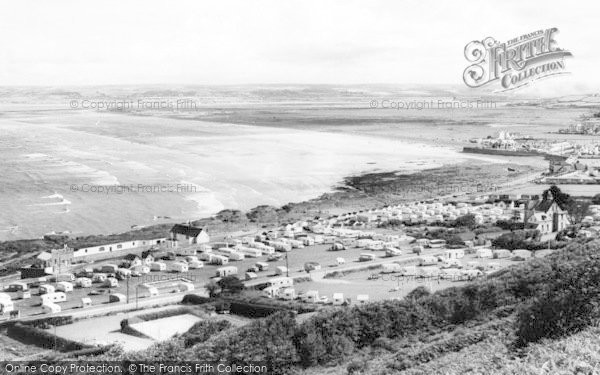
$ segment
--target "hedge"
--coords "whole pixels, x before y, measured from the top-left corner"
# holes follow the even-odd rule
[[[72,324],[74,320],[72,316],[68,315],[69,316],[58,316],[42,318],[23,322],[21,323],[24,325],[30,326],[38,328],[48,328],[51,326],[60,326],[65,325]]]
[[[49,349],[54,349],[67,352],[89,348],[91,348],[91,346],[57,336],[48,331],[29,325],[25,325],[21,323],[17,323],[7,329],[7,335],[24,343],[38,346]]]

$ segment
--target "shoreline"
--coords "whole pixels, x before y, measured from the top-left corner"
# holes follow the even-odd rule
[[[309,200],[288,203],[278,207],[267,205],[259,205],[247,211],[232,209],[226,209],[210,217],[206,217],[191,221],[195,225],[205,227],[210,234],[212,241],[217,241],[236,233],[251,233],[267,228],[318,216],[332,216],[347,212],[360,211],[413,200],[425,200],[455,195],[464,195],[472,193],[484,195],[496,193],[508,186],[498,185],[496,181],[509,181],[508,188],[514,189],[520,180],[528,180],[537,170],[533,167],[508,163],[473,162],[465,161],[410,173],[398,171],[392,172],[373,172],[348,176],[332,187],[331,191]],[[57,235],[58,241],[46,241],[44,237],[4,241],[0,242],[0,260],[7,269],[11,265],[18,266],[23,260],[42,251],[65,245],[82,247],[103,244],[130,239],[142,239],[146,237],[167,237],[171,226],[178,222],[173,221],[110,234],[96,234],[74,237]],[[508,166],[514,167],[514,172],[509,171]]]

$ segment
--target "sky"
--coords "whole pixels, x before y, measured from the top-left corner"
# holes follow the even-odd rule
[[[560,47],[570,50],[574,57],[566,61],[570,76],[547,80],[554,90],[600,88],[600,78],[595,69],[600,63],[600,25],[597,21],[600,10],[600,2],[582,1],[570,7],[567,2],[551,0],[537,1],[509,0],[501,1],[354,1],[268,0],[154,1],[64,1],[0,1],[0,85],[189,84],[310,83],[352,84],[361,83],[416,84],[462,84],[462,73],[468,64],[463,55],[466,43],[490,36],[503,41],[540,29],[558,27],[557,41]]]

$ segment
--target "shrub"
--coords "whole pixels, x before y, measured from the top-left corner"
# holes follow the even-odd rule
[[[600,261],[598,258],[578,263],[574,266],[570,264],[559,264],[555,273],[556,277],[547,284],[540,297],[535,298],[519,311],[517,322],[517,345],[522,346],[530,342],[535,342],[542,338],[556,338],[579,331],[593,323],[600,311],[599,305],[600,299]]]
[[[50,332],[33,326],[17,323],[7,328],[7,335],[20,341],[25,343],[34,345],[49,349],[56,349],[65,352],[79,350],[91,347],[81,343],[60,337],[55,335]]]
[[[184,340],[184,344],[186,348],[194,345],[201,342],[204,342],[217,333],[232,327],[231,322],[224,320],[214,321],[208,320],[210,321],[201,321],[197,323],[187,332],[182,336]]]

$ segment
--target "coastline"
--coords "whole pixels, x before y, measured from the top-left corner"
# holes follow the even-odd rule
[[[233,234],[254,233],[266,228],[318,216],[323,217],[349,212],[364,210],[408,201],[432,199],[438,197],[458,196],[473,193],[482,195],[497,193],[506,187],[497,181],[516,181],[507,185],[513,188],[518,180],[528,181],[531,175],[537,172],[537,168],[509,163],[497,163],[464,161],[435,168],[427,169],[412,173],[400,172],[372,172],[348,176],[332,187],[332,191],[311,199],[298,202],[291,202],[281,206],[261,205],[244,212],[236,209],[225,209],[211,217],[199,218],[192,223],[206,228],[214,241],[222,240]],[[120,233],[106,234],[96,234],[55,241],[49,241],[42,239],[23,239],[0,242],[0,260],[6,268],[17,268],[21,261],[42,251],[62,246],[64,244],[81,247],[120,241],[124,239],[166,237],[175,221],[138,228]],[[513,167],[514,171],[509,171],[508,167]]]

